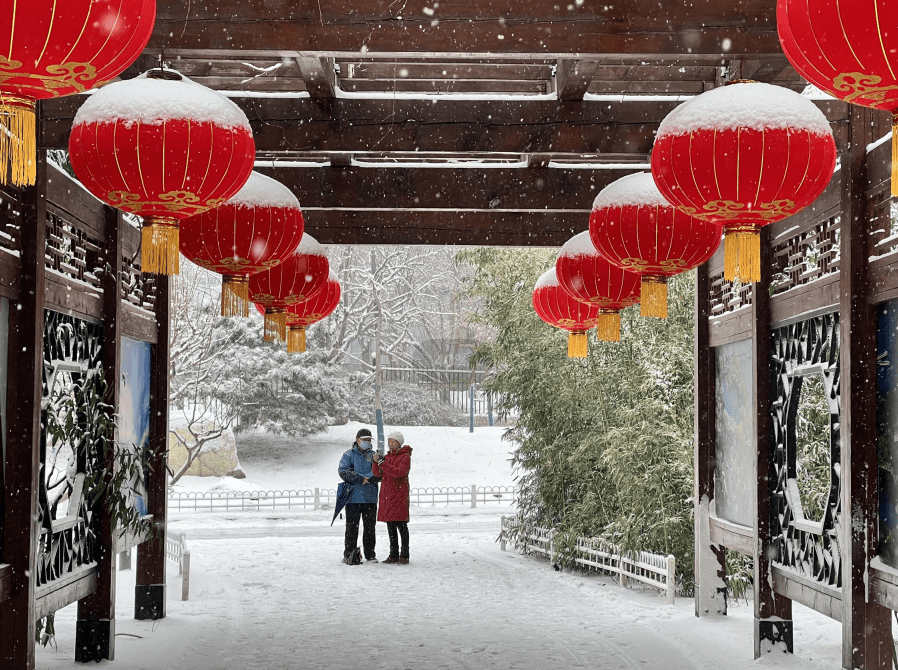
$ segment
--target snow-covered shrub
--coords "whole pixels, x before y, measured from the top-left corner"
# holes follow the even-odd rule
[[[463,426],[468,424],[468,416],[461,410],[448,403],[442,402],[423,387],[412,383],[398,382],[386,382],[381,391],[384,420],[387,425],[412,426]],[[354,380],[351,419],[366,423],[373,423],[375,419],[374,400],[374,384],[369,374]]]
[[[532,309],[532,287],[541,273],[556,261],[553,250],[480,248],[462,252],[461,258],[476,268],[470,287],[471,296],[481,301],[480,319],[498,332],[494,342],[479,347],[473,361],[497,372],[482,385],[498,397],[497,413],[517,408],[521,416],[505,437],[517,444],[514,461],[518,474],[518,510],[524,524],[555,528],[556,561],[570,564],[576,536],[602,536],[627,551],[643,550],[676,555],[679,585],[688,590],[693,582],[692,466],[693,388],[694,272],[676,277],[669,284],[669,318],[641,319],[637,310],[624,310],[620,343],[599,343],[590,334],[590,353],[587,359],[568,359],[566,333],[542,323]]]

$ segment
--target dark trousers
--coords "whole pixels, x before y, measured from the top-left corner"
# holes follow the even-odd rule
[[[346,518],[344,557],[348,557],[358,545],[358,535],[361,520],[364,526],[362,539],[365,558],[369,560],[375,557],[376,535],[375,531],[377,511],[377,503],[349,503],[345,506]]]
[[[409,556],[409,545],[408,522],[387,522],[387,527],[389,535],[390,549],[390,556],[408,558]],[[399,546],[399,536],[401,536],[402,544],[402,548],[400,553]]]

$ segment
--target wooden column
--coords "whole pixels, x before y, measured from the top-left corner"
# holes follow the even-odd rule
[[[76,627],[75,660],[81,662],[113,660],[115,647],[115,552],[116,530],[112,524],[104,496],[92,506],[92,523],[96,532],[98,575],[96,591],[79,601]],[[106,221],[105,271],[103,275],[103,301],[104,325],[103,363],[107,387],[105,401],[117,415],[120,410],[121,334],[122,313],[121,296],[122,247],[122,217],[119,211],[108,206],[104,208]],[[106,479],[111,479],[117,464],[111,451],[100,464],[107,472]]]
[[[851,106],[849,123],[849,146],[841,158],[842,184],[840,296],[841,376],[841,497],[842,519],[839,540],[842,556],[842,667],[847,669],[884,670],[891,668],[892,646],[890,611],[866,599],[866,578],[870,560],[878,553],[878,475],[876,409],[876,327],[875,308],[869,301],[868,256],[869,218],[866,205],[866,147],[872,140],[872,114],[868,109]]]
[[[150,394],[150,423],[149,446],[155,454],[147,484],[147,501],[148,513],[153,515],[154,523],[160,534],[159,540],[145,542],[139,545],[137,555],[137,574],[135,592],[135,619],[163,619],[166,614],[165,578],[166,572],[165,541],[166,530],[168,474],[167,465],[169,406],[170,336],[170,278],[157,274],[156,318],[157,322],[157,342],[152,348]]]
[[[753,285],[752,300],[752,375],[755,397],[755,440],[757,447],[756,474],[756,507],[754,556],[754,657],[759,658],[764,648],[768,651],[776,648],[792,653],[793,649],[792,601],[773,591],[771,570],[772,518],[772,498],[776,480],[774,472],[774,447],[771,436],[770,397],[770,298],[769,289],[772,273],[772,256],[768,226],[761,230],[761,281]]]
[[[694,450],[695,491],[694,499],[695,513],[695,612],[697,617],[712,615],[725,615],[727,611],[725,549],[711,541],[710,530],[710,512],[714,497],[714,477],[716,461],[715,426],[716,422],[715,385],[716,362],[714,352],[710,345],[710,277],[707,263],[697,269],[695,324],[695,343],[694,358],[695,362],[694,395],[695,399]]]
[[[8,431],[5,470],[5,501],[3,561],[11,564],[13,572],[10,597],[0,605],[0,666],[5,670],[30,670],[34,668],[35,604],[34,577],[37,565],[40,426],[43,362],[43,331],[44,321],[47,169],[44,152],[38,152],[36,185],[24,189],[20,231],[22,243],[19,299],[11,303],[9,319],[9,358],[7,404]]]

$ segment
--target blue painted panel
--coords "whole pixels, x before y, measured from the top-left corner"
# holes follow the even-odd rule
[[[756,447],[753,438],[753,412],[754,402],[752,378],[752,348],[750,339],[715,348],[716,366],[716,436],[715,499],[717,517],[746,526],[753,526],[755,514],[755,500],[756,496],[755,477]]]
[[[898,567],[898,299],[879,306],[877,317],[878,322],[877,343],[878,355],[877,378],[877,415],[880,504],[880,555],[883,561],[894,567]]]
[[[150,378],[151,344],[123,337],[121,359],[119,441],[128,445],[136,445],[136,449],[143,450],[148,446],[150,415]],[[141,495],[146,491],[142,481],[131,483]],[[143,499],[139,494],[136,503],[140,512],[145,513]]]
[[[6,464],[6,433],[7,419],[6,415],[7,385],[8,355],[8,327],[9,303],[6,298],[0,298],[0,464]],[[6,474],[0,470],[0,474]]]

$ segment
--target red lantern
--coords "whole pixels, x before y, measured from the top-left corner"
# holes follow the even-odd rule
[[[304,222],[298,199],[286,186],[260,173],[252,172],[248,180],[238,193],[220,206],[183,221],[180,227],[180,252],[197,265],[223,275],[221,316],[248,316],[248,281],[250,275],[273,267],[294,253],[303,236]]]
[[[588,354],[588,344],[587,331],[596,325],[600,313],[600,308],[575,299],[561,288],[554,266],[540,277],[535,286],[532,299],[534,308],[538,315],[544,322],[569,332],[568,357],[585,358]]]
[[[590,232],[583,232],[570,239],[561,249],[555,266],[558,283],[567,294],[576,300],[597,308],[596,324],[598,339],[605,341],[620,341],[620,310],[640,302],[640,278],[638,274],[620,268],[611,263],[597,251],[590,238]]]
[[[777,15],[780,42],[789,61],[804,78],[822,90],[838,98],[857,105],[891,112],[893,116],[892,151],[892,195],[898,195],[898,29],[898,3],[886,0],[851,2],[835,0],[778,0]]]
[[[679,106],[660,124],[652,155],[652,174],[662,195],[683,212],[705,221],[723,224],[725,239],[725,276],[728,281],[760,281],[760,228],[792,215],[813,202],[829,183],[835,168],[836,149],[830,126],[822,112],[809,100],[788,89],[761,83],[736,82],[731,85],[708,91]]]
[[[0,59],[0,121],[6,129],[0,133],[0,183],[7,183],[7,165],[12,164],[11,182],[18,186],[33,184],[36,177],[35,146],[35,101],[75,94],[100,86],[120,74],[140,55],[149,40],[155,22],[156,0],[30,0],[26,3],[19,0],[0,0],[0,43],[5,47]]]
[[[341,297],[341,287],[334,272],[330,269],[328,279],[323,289],[310,299],[286,307],[287,327],[287,353],[301,353],[306,351],[306,328],[330,315],[339,304]],[[264,315],[266,310],[264,306],[256,304],[257,310]]]
[[[614,265],[641,275],[641,315],[667,318],[667,281],[669,277],[701,265],[711,257],[720,245],[722,230],[717,222],[706,222],[683,213],[665,200],[659,191],[650,173],[639,173],[624,177],[607,186],[595,199],[590,219],[589,236],[597,251]],[[564,286],[564,279],[559,271],[559,278]]]
[[[291,305],[310,299],[325,287],[329,274],[329,264],[324,249],[316,240],[306,233],[295,253],[270,270],[265,271],[252,275],[249,280],[249,300],[265,307],[264,340],[271,341],[278,337],[283,341],[286,340],[287,308]]]
[[[248,179],[254,161],[255,147],[250,126],[243,112],[229,99],[170,70],[152,70],[136,78],[111,84],[101,89],[85,102],[76,114],[69,145],[72,166],[80,181],[98,198],[109,204],[145,218],[142,234],[142,269],[146,272],[177,275],[179,257],[178,226],[180,221],[221,204],[236,194]]]

